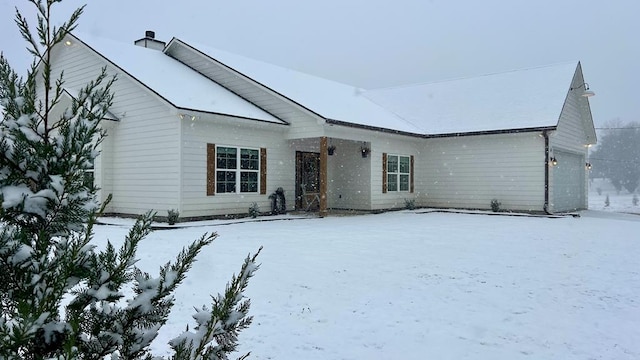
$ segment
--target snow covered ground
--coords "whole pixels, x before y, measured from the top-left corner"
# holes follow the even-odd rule
[[[214,221],[191,224],[187,227],[153,232],[139,249],[140,267],[153,273],[185,245],[205,232],[216,231],[221,237],[204,251],[176,295],[177,302],[168,324],[154,344],[154,350],[161,355],[168,350],[166,342],[191,324],[192,307],[210,303],[210,294],[221,291],[233,272],[237,272],[245,256],[264,245],[259,261],[263,264],[249,286],[248,295],[252,300],[253,325],[241,334],[242,351],[252,351],[251,359],[640,359],[640,268],[637,261],[640,250],[640,216],[604,211],[584,211],[580,217],[551,218],[479,215],[475,214],[425,213],[417,210],[347,217],[308,218],[282,217],[289,220],[234,222]],[[104,244],[106,237],[119,244],[128,230],[125,225],[97,226],[96,242]]]
[[[633,204],[633,194],[630,194],[624,189],[619,192],[610,183],[607,179],[592,179],[589,184],[590,189],[589,196],[589,209],[594,210],[601,210],[611,212],[619,212],[640,214],[640,200],[637,206]],[[609,206],[605,205],[606,196],[609,196]],[[640,195],[636,194],[637,198],[640,199]],[[640,194],[640,189],[635,191]]]

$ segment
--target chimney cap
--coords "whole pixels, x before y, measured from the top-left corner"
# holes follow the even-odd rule
[[[150,30],[146,30],[148,31],[145,31],[145,37],[148,38],[154,39],[155,37],[155,32]]]

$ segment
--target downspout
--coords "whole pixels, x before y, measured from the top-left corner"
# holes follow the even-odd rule
[[[544,200],[544,204],[543,209],[546,214],[551,215],[553,214],[549,210],[549,180],[550,176],[549,171],[549,135],[547,130],[544,130],[542,133],[545,143],[545,163],[544,161],[545,169]]]
[[[320,138],[320,168],[319,173],[320,177],[319,181],[320,185],[319,214],[320,217],[325,217],[328,213],[328,207],[327,190],[328,186],[327,179],[328,148],[328,139],[325,135]]]

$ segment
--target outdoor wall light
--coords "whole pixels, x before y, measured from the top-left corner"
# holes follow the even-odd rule
[[[182,120],[184,120],[186,118],[192,120],[190,121],[194,121],[198,118],[194,115],[182,114],[178,114],[178,117]]]
[[[332,156],[333,155],[334,155],[336,148],[336,146],[334,145],[329,145],[327,149],[328,155]]]
[[[583,88],[583,92],[581,96],[586,97],[590,97],[595,96],[595,92],[589,90],[589,86],[586,82],[576,87],[571,87],[570,90],[576,90],[582,88]]]
[[[367,144],[363,144],[363,146],[361,146],[361,150],[360,148],[362,158],[367,158],[369,153],[370,153],[370,148],[365,145]]]
[[[592,168],[592,167],[591,163],[587,162],[585,165],[587,170],[591,170]]]
[[[549,161],[552,166],[556,166],[558,163],[557,159],[555,157],[551,157],[549,160]]]

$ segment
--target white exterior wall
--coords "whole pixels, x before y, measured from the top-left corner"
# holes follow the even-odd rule
[[[425,200],[425,185],[423,180],[424,168],[424,164],[427,160],[428,155],[424,153],[425,144],[430,141],[420,138],[379,133],[375,139],[371,141],[371,153],[369,157],[371,164],[371,186],[370,190],[372,195],[371,206],[371,210],[378,210],[400,208],[405,208],[405,200],[415,200],[416,206],[424,206]],[[414,192],[404,191],[389,191],[383,194],[383,153],[391,155],[414,156]]]
[[[99,189],[97,193],[98,200],[102,203],[107,199],[108,195],[113,193],[113,137],[108,135],[108,134],[112,132],[116,123],[112,121],[102,121],[102,128],[107,132],[107,136],[104,138],[102,143],[98,147],[100,154],[94,161],[94,180],[95,184],[99,184]]]
[[[179,130],[177,116],[170,114],[171,108],[156,95],[88,49],[76,41],[72,46],[58,46],[52,54],[54,58],[54,74],[64,69],[65,79],[65,88],[77,91],[98,75],[101,68],[106,65],[109,75],[117,74],[118,78],[112,89],[115,95],[114,104],[109,110],[121,120],[117,123],[106,127],[108,136],[102,148],[106,155],[101,155],[96,164],[99,168],[96,178],[100,181],[97,185],[103,188],[100,195],[103,201],[109,192],[114,194],[113,199],[105,211],[126,214],[141,214],[150,209],[157,209],[162,216],[162,210],[179,208],[179,157],[180,151],[178,137]]]
[[[328,207],[331,209],[346,209],[369,210],[371,207],[371,194],[369,190],[371,187],[371,158],[362,158],[360,151],[362,142],[336,139],[330,139],[330,145],[337,146],[334,155],[327,157],[327,168],[328,188],[327,193]]]
[[[590,131],[589,127],[593,126],[590,119],[588,99],[582,96],[583,88],[579,88],[575,90],[569,90],[560,117],[556,131],[552,132],[549,137],[550,147],[549,157],[554,157],[554,152],[563,153],[568,153],[582,158],[584,163],[587,159],[588,145],[595,143],[595,134]],[[557,191],[553,185],[556,181],[554,167],[551,167],[549,177],[550,190],[549,188],[550,211],[564,211],[573,209],[557,208],[554,204],[556,198],[566,195]],[[574,185],[581,188],[582,196],[583,201],[579,209],[586,209],[588,206],[588,179],[586,165],[580,168],[585,173],[575,179],[581,183]],[[578,68],[572,81],[571,87],[576,88],[581,86],[584,82],[580,68]],[[558,199],[558,203],[567,203],[562,199]]]
[[[417,205],[423,205],[424,197],[421,191],[421,180],[418,175],[421,170],[418,164],[426,139],[338,125],[325,125],[325,129],[330,145],[336,145],[336,154],[328,157],[328,207],[339,209],[370,210],[379,210],[405,207],[405,199],[414,199]],[[382,193],[382,153],[414,156],[415,162],[414,176],[415,186],[415,192],[394,192]],[[369,147],[371,151],[367,158],[362,158],[360,151],[363,144]]]
[[[180,149],[177,135],[179,131],[177,116],[168,114],[166,109],[151,108],[139,114],[130,111],[128,116],[120,121],[110,134],[113,141],[113,164],[112,175],[113,181],[112,188],[114,196],[108,211],[125,214],[141,214],[150,209],[156,210],[159,215],[166,215],[166,209],[179,209],[179,169]]]
[[[271,200],[267,197],[279,187],[284,187],[288,210],[294,206],[295,161],[294,152],[284,137],[285,125],[268,124],[250,120],[236,119],[219,115],[208,118],[199,118],[194,121],[185,118],[181,125],[183,151],[182,156],[182,202],[180,208],[180,217],[195,217],[234,214],[246,214],[251,204],[256,201],[261,211],[271,211]],[[243,147],[256,149],[267,148],[267,193],[263,195],[258,193],[224,194],[207,195],[207,168],[207,144],[222,146]]]
[[[501,202],[503,209],[527,211],[542,211],[544,204],[544,180],[545,152],[544,138],[538,133],[533,133],[484,135],[428,139],[424,158],[419,161],[417,167],[424,167],[419,176],[423,179],[421,184],[426,190],[427,205],[431,207],[456,208],[490,209],[491,200],[496,199]]]

